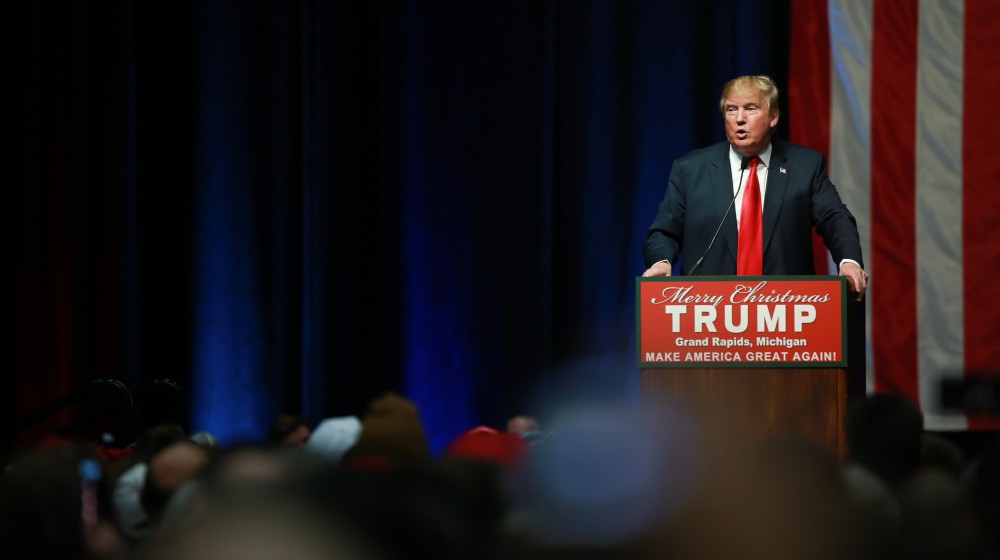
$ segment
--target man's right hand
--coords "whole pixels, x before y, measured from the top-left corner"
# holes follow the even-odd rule
[[[663,262],[658,262],[653,265],[643,273],[642,277],[661,276],[671,276],[672,272],[672,268],[669,261],[661,261]]]

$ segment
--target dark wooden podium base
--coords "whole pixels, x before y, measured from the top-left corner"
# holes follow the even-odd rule
[[[827,449],[839,459],[845,458],[846,448],[844,424],[847,402],[847,375],[844,369],[801,368],[683,369],[641,369],[641,397],[644,405],[654,406],[663,399],[677,403],[693,415],[699,430],[716,444],[716,452],[723,457],[731,457],[745,452],[771,438],[789,434],[799,435]]]

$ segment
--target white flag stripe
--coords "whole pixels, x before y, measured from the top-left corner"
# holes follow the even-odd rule
[[[942,415],[938,413],[938,388],[942,372],[961,372],[964,362],[963,293],[955,289],[956,279],[962,279],[962,138],[963,2],[951,0],[922,0],[919,11],[916,116],[916,228],[918,351],[918,373],[921,409],[925,412],[925,426],[938,430],[965,430],[967,426],[964,415]]]
[[[857,219],[866,269],[872,276],[873,283],[878,281],[878,272],[872,268],[870,195],[871,191],[870,145],[871,141],[871,51],[873,27],[873,0],[829,0],[828,15],[830,36],[831,84],[830,175],[848,206]],[[866,385],[870,393],[874,386],[874,371],[871,349],[871,305],[868,297],[866,317],[867,349]]]

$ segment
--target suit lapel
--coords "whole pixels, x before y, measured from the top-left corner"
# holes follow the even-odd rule
[[[767,174],[766,192],[763,211],[763,248],[765,255],[776,228],[778,219],[787,188],[788,180],[788,173],[784,172],[787,160],[787,155],[782,144],[772,141],[772,155]]]
[[[713,160],[714,169],[711,177],[713,191],[717,194],[713,197],[716,201],[717,215],[722,217],[733,200],[733,181],[729,158],[729,143],[722,143],[722,149],[718,151]],[[734,206],[726,217],[720,234],[723,238],[732,262],[735,263],[737,252],[738,234],[737,230],[736,213],[740,210]]]

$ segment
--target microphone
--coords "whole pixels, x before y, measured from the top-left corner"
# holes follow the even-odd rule
[[[734,205],[737,197],[743,185],[743,179],[744,173],[748,166],[751,158],[747,156],[743,156],[741,160],[741,171],[737,189],[731,201],[710,242],[708,247],[705,252],[692,268],[688,274],[690,276],[696,276],[700,275],[700,271],[704,259],[713,246],[730,211]]]

